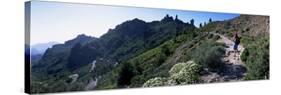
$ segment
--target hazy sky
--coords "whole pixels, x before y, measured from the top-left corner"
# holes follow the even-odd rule
[[[195,21],[195,25],[198,26],[202,22],[207,22],[211,17],[215,21],[220,20],[218,21],[229,19],[240,15],[238,14],[215,13],[205,12],[186,11],[178,10],[157,9],[147,8],[123,7],[106,6],[102,5],[80,4],[65,3],[53,2],[31,1],[31,45],[39,43],[43,43],[50,42],[54,41],[62,43],[67,40],[75,38],[79,34],[84,34],[96,37],[99,37],[108,31],[109,28],[115,28],[115,26],[125,21],[137,18],[141,19],[148,22],[155,20],[160,20],[167,14],[174,17],[178,14],[178,18],[185,22],[189,22],[192,17]]]

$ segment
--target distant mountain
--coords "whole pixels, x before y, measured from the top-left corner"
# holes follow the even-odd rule
[[[36,44],[31,46],[31,55],[35,55],[42,54],[49,48],[50,48],[54,45],[57,44],[61,44],[57,42],[49,42],[47,43],[42,43]]]
[[[96,40],[97,38],[85,35],[86,34],[83,34],[79,35],[75,38],[67,41],[63,44],[58,44],[54,45],[50,48],[47,49],[40,60],[38,61],[38,65],[35,65],[34,67],[34,71],[38,70],[36,69],[43,70],[50,67],[48,66],[53,66],[58,63],[64,61],[62,60],[67,60],[70,54],[71,49],[77,44],[78,44],[82,45],[92,41]],[[47,71],[52,72],[52,68]],[[63,68],[65,67],[60,67]]]

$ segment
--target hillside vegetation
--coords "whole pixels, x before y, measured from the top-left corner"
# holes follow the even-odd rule
[[[224,21],[210,21],[204,25],[201,24],[200,27],[195,27],[193,18],[190,22],[183,22],[178,18],[167,15],[162,20],[158,21],[146,22],[137,18],[126,21],[118,25],[113,29],[109,29],[108,32],[99,38],[90,37],[82,34],[73,39],[61,44],[56,45],[48,49],[42,57],[36,64],[32,66],[31,75],[31,87],[32,93],[43,93],[69,91],[94,90],[124,88],[147,87],[204,83],[207,81],[215,80],[212,76],[218,74],[216,78],[226,81],[254,80],[259,79],[269,79],[269,18],[264,16],[242,15],[232,19]],[[247,69],[244,76],[228,79],[224,77],[235,76],[232,71],[227,72],[231,65],[228,64],[223,60],[226,56],[228,46],[224,43],[219,43],[218,40],[222,39],[220,35],[215,35],[214,33],[220,34],[231,40],[231,35],[233,31],[237,31],[242,38],[241,43],[245,48],[240,58]]]

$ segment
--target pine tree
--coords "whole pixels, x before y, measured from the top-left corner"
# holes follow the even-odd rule
[[[212,21],[211,17],[210,19],[209,17],[209,23],[213,22]]]
[[[190,22],[191,25],[194,25],[194,19],[191,19]]]
[[[170,15],[166,14],[165,18],[168,18],[169,16]]]

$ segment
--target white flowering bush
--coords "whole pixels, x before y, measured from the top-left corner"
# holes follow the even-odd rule
[[[185,66],[183,65],[187,65],[184,63],[178,63],[176,64],[170,69],[169,74],[172,75],[180,72],[180,70]]]
[[[199,78],[199,73],[200,69],[199,65],[193,62],[193,61],[189,61],[184,63],[179,63],[175,65],[171,68],[169,72],[170,76],[167,78],[163,78],[159,77],[153,78],[149,80],[144,83],[143,87],[154,87],[154,86],[175,85],[190,84],[198,82]]]
[[[173,68],[168,72],[171,74],[170,78],[171,80],[175,80],[177,84],[189,84],[196,83],[199,79],[199,73],[200,69],[198,64],[196,64],[192,61],[188,61],[190,62],[183,63],[179,63],[179,65],[173,66]]]
[[[166,85],[166,83],[167,79],[165,78],[158,77],[150,79],[144,83],[143,87],[150,87],[161,86]]]

